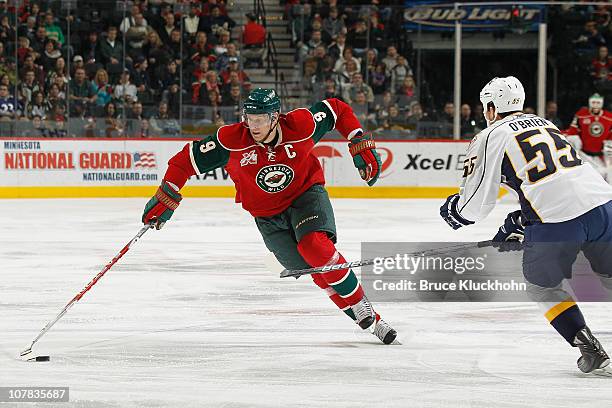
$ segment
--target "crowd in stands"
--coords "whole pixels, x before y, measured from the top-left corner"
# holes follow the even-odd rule
[[[261,16],[246,12],[246,24],[240,28],[228,14],[229,5],[222,0],[0,0],[0,134],[19,131],[30,135],[33,128],[45,135],[79,135],[117,137],[148,137],[180,134],[187,124],[216,126],[239,119],[241,101],[252,85],[245,69],[261,66],[267,32],[261,24]],[[444,96],[432,95],[424,79],[417,78],[415,54],[409,47],[408,34],[402,29],[404,1],[398,0],[366,0],[360,3],[346,0],[279,0],[284,9],[303,86],[312,101],[335,96],[351,104],[361,121],[370,129],[396,131],[400,134],[447,138],[451,133],[455,106]],[[547,117],[566,128],[573,114],[595,90],[604,96],[608,106],[612,105],[612,57],[608,54],[612,41],[612,6],[580,6],[550,7],[548,13],[551,60],[557,70],[559,92],[547,104]],[[461,104],[461,137],[470,138],[486,126],[479,103]]]
[[[22,0],[15,4],[0,0],[0,132],[5,133],[21,129],[26,133],[34,128],[43,135],[69,135],[68,122],[75,125],[74,132],[92,136],[117,136],[144,137],[180,134],[181,128],[180,119],[196,118],[201,123],[221,124],[237,118],[241,96],[250,89],[250,82],[241,62],[240,49],[244,47],[250,62],[260,64],[265,32],[253,15],[249,15],[248,22],[241,30],[228,15],[225,3],[221,0],[179,1],[133,0],[128,2],[113,0],[40,1]],[[232,29],[237,40],[232,41]],[[190,105],[191,110],[180,109]]]
[[[400,29],[403,9],[400,2],[372,0],[369,4],[355,6],[355,2],[336,0],[312,0],[308,1],[288,0],[286,4],[286,16],[290,20],[292,39],[296,47],[296,59],[302,66],[304,88],[311,92],[313,100],[332,96],[340,98],[352,105],[361,119],[370,129],[403,131],[425,137],[447,137],[452,131],[454,104],[438,100],[434,105],[426,87],[420,87],[426,82],[415,77],[413,54],[403,48],[407,41]],[[589,95],[595,91],[605,96],[608,103],[612,103],[612,60],[608,48],[612,43],[611,6],[567,6],[550,10],[549,21],[554,20],[551,41],[569,44],[570,48],[566,53],[568,59],[586,58],[591,80],[581,93],[575,91],[582,88],[571,82],[574,76],[559,75],[559,86],[567,90],[559,96],[564,108],[559,115],[557,101],[548,101],[547,114],[561,129],[566,128],[573,113],[586,102]],[[470,138],[486,126],[481,105],[464,103],[461,107],[461,138]],[[567,18],[581,25],[581,30],[568,40]],[[565,60],[557,58],[557,50],[553,45],[550,54],[554,64]],[[573,65],[569,62],[560,71]],[[526,107],[526,111],[533,112],[534,108]]]

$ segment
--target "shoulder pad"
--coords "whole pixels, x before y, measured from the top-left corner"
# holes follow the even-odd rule
[[[226,125],[219,128],[217,132],[217,138],[222,147],[230,151],[239,151],[254,147],[256,143],[251,136],[248,129],[241,123]]]
[[[298,109],[291,111],[284,115],[281,115],[280,124],[283,133],[283,143],[288,142],[293,142],[305,140],[311,137],[315,130],[315,124],[312,113],[307,108],[298,108]]]

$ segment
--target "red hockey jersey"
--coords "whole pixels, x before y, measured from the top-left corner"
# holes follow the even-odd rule
[[[280,213],[290,206],[293,201],[314,184],[325,184],[324,174],[319,162],[312,152],[314,145],[328,132],[335,128],[348,140],[361,130],[360,124],[350,107],[342,101],[335,99],[329,99],[315,104],[309,109],[302,108],[280,115],[278,127],[279,133],[278,140],[274,146],[257,143],[251,136],[248,128],[242,123],[222,126],[215,135],[188,144],[169,161],[169,166],[164,179],[181,188],[190,176],[205,173],[216,168],[225,166],[236,187],[236,201],[254,216],[270,216]]]
[[[564,131],[569,135],[579,135],[582,141],[582,150],[587,153],[595,155],[601,154],[603,149],[603,141],[612,139],[612,113],[604,110],[601,111],[599,115],[595,115],[590,112],[588,108],[583,107],[576,113],[572,122],[569,128]]]

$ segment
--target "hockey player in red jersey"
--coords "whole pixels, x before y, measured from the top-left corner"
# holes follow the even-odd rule
[[[605,156],[606,150],[612,150],[612,113],[603,109],[604,98],[597,94],[593,94],[589,99],[589,107],[582,107],[577,111],[569,128],[564,131],[567,139],[577,150],[581,151],[588,156],[586,160],[593,165],[605,178],[607,175]]]
[[[335,129],[348,140],[350,152],[362,178],[371,186],[377,181],[381,170],[381,161],[372,138],[365,135],[351,108],[339,99],[329,99],[316,103],[310,109],[300,108],[281,115],[279,98],[274,90],[258,88],[252,91],[243,105],[243,122],[222,126],[215,135],[188,144],[169,161],[169,165],[159,189],[146,205],[142,219],[144,223],[153,222],[158,230],[168,221],[182,199],[180,191],[190,176],[205,173],[219,167],[225,167],[236,187],[236,199],[253,217],[267,247],[286,269],[303,269],[347,262],[335,248],[336,232],[333,210],[327,193],[323,186],[325,182],[323,171],[318,160],[312,153],[313,146],[328,132]],[[312,274],[315,284],[327,292],[332,301],[363,329],[368,329],[386,344],[392,343],[398,335],[375,311],[366,297],[357,277],[351,269]]]

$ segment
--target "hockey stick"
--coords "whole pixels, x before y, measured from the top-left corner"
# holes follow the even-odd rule
[[[48,322],[44,328],[40,332],[33,340],[29,347],[24,350],[20,353],[20,357],[24,357],[31,353],[34,345],[44,334],[50,330],[52,326],[64,316],[71,307],[83,297],[85,293],[89,291],[120,258],[130,249],[131,245],[138,241],[143,236],[145,232],[154,227],[153,224],[147,224],[141,228],[134,238],[128,242],[114,258],[89,282],[82,291],[78,293],[62,310],[55,318],[54,320]]]
[[[377,260],[384,259],[392,259],[396,257],[394,254],[393,256],[381,257],[365,260],[347,262],[342,264],[330,265],[299,270],[283,270],[280,274],[280,278],[291,277],[298,277],[304,275],[350,268],[355,268],[374,264]],[[444,254],[467,249],[487,247],[493,245],[491,240],[474,243],[465,243],[446,247],[414,252],[406,255],[411,256],[431,256]]]

